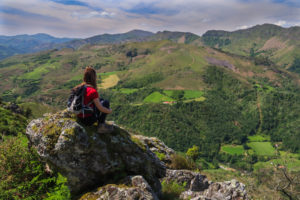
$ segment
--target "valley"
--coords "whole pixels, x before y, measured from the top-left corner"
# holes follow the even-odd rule
[[[275,26],[265,25],[231,33],[226,32],[210,31],[201,37],[188,33],[175,32],[143,33],[145,37],[130,41],[134,37],[126,35],[106,36],[106,44],[102,43],[103,39],[95,37],[91,40],[70,41],[62,48],[42,51],[35,53],[10,57],[0,61],[0,85],[1,101],[18,103],[24,110],[31,110],[30,119],[40,117],[47,112],[55,112],[66,108],[67,99],[72,88],[82,82],[82,74],[85,66],[93,66],[97,72],[99,95],[110,101],[114,112],[108,118],[131,132],[156,137],[175,150],[184,154],[194,146],[198,147],[198,155],[194,160],[206,174],[216,180],[234,176],[251,186],[250,192],[254,199],[263,199],[262,195],[275,190],[269,185],[273,179],[260,179],[267,170],[269,176],[275,179],[278,167],[282,166],[293,175],[300,173],[300,123],[300,78],[298,72],[297,56],[300,51],[290,45],[298,38],[294,32],[299,30],[295,28],[286,30]],[[14,123],[14,119],[1,121],[1,128],[9,135],[18,135],[19,130],[10,131]],[[281,42],[276,37],[282,38],[285,34],[289,34],[288,40]],[[234,170],[223,170],[218,167],[223,166]],[[281,192],[276,190],[274,196],[279,197]],[[263,184],[264,192],[258,187]],[[72,43],[77,48],[69,48]],[[6,109],[0,111],[8,115]]]

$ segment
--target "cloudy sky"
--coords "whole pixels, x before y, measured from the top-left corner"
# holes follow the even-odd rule
[[[60,37],[77,37],[83,38],[105,33],[121,33],[136,29],[140,29],[155,32],[165,30],[191,32],[201,35],[206,31],[211,29],[234,30],[245,28],[258,24],[271,23],[285,27],[296,26],[300,26],[300,0],[0,0],[0,35],[10,35],[25,34],[46,33]]]

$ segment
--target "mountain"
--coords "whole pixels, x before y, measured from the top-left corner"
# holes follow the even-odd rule
[[[138,131],[144,134],[150,134],[161,139],[172,148],[183,151],[195,144],[201,144],[204,154],[213,158],[222,144],[235,142],[240,145],[246,142],[248,136],[261,133],[273,135],[272,140],[284,140],[284,147],[294,152],[300,149],[299,144],[289,136],[297,133],[297,115],[299,96],[299,75],[272,65],[264,65],[256,63],[250,59],[222,52],[208,47],[176,43],[168,40],[156,41],[108,45],[87,45],[77,50],[69,49],[54,50],[28,55],[19,55],[0,62],[0,71],[1,77],[4,81],[0,83],[0,91],[4,100],[9,101],[34,101],[53,105],[60,108],[65,107],[70,89],[82,81],[83,68],[88,65],[94,66],[98,73],[99,85],[101,89],[101,95],[111,100],[113,106],[116,111],[112,116],[118,123]],[[175,101],[182,102],[176,106],[169,107],[162,102],[171,103]],[[284,126],[289,132],[285,135],[280,135]],[[167,128],[163,131],[156,124],[160,124]],[[214,145],[210,144],[214,137],[218,138]],[[194,113],[187,116],[185,110]],[[187,126],[187,124],[199,124],[195,126]],[[188,134],[188,137],[181,137],[182,134]]]
[[[3,59],[10,56],[18,54],[31,53],[54,48],[55,44],[63,43],[71,40],[73,39],[67,38],[57,38],[46,34],[38,33],[40,34],[31,35],[23,34],[25,35],[7,36],[0,36],[0,59]]]
[[[140,30],[133,30],[128,32],[119,34],[106,34],[98,35],[84,39],[58,38],[56,38],[46,34],[24,35],[10,36],[0,36],[0,59],[3,59],[13,55],[20,54],[37,52],[43,50],[57,49],[66,48],[71,48],[76,49],[85,45],[106,44],[115,44],[131,42],[151,41],[168,40],[180,43],[184,43],[188,44],[200,38],[198,36],[191,33],[166,31],[154,33],[146,31]]]
[[[168,40],[175,42],[188,44],[193,42],[200,38],[200,37],[192,33],[184,32],[176,32],[166,31],[154,33],[146,31],[140,30],[133,30],[126,33],[118,34],[105,34],[99,35],[84,39],[70,41],[57,46],[57,48],[72,48],[76,49],[85,45],[106,44],[113,44],[133,42],[151,41],[155,41]]]
[[[110,101],[113,112],[108,116],[108,120],[112,120],[130,132],[158,138],[171,148],[180,152],[185,152],[204,170],[218,181],[230,176],[250,186],[253,199],[261,199],[271,194],[276,200],[285,195],[294,195],[297,183],[288,183],[290,176],[298,176],[300,169],[299,153],[300,149],[299,121],[300,105],[300,81],[299,74],[286,70],[273,61],[257,56],[251,58],[202,45],[199,38],[188,44],[167,39],[137,42],[85,45],[78,49],[66,48],[44,51],[27,55],[15,55],[0,62],[0,92],[2,100],[23,103],[25,109],[29,108],[40,117],[45,107],[38,107],[30,103],[47,104],[59,109],[65,108],[70,89],[81,82],[85,66],[91,65],[96,69],[100,96]],[[44,119],[39,119],[44,126],[31,128],[34,132],[44,129],[49,140],[42,140],[51,143],[44,148],[65,147],[60,141],[73,137],[72,130],[65,131],[63,137],[56,138],[63,127],[75,124],[74,120],[68,119],[64,114],[56,127],[52,116],[47,114]],[[274,190],[279,179],[291,186],[285,189],[285,193]],[[2,155],[19,155],[7,142]],[[123,142],[122,138],[117,139],[108,134],[96,136],[103,137],[105,142]],[[183,165],[188,166],[193,164],[179,156],[175,160],[181,170]],[[100,189],[102,191],[125,191],[111,184]],[[9,130],[15,123],[4,119],[0,122]],[[158,148],[157,157],[163,160],[167,157]],[[0,173],[0,177],[4,177],[3,186],[7,185],[5,181],[15,182]],[[237,187],[236,182],[231,183],[227,182],[226,186]],[[144,142],[148,144],[150,149],[155,149],[148,139]],[[5,198],[16,190],[1,189],[8,192]],[[7,159],[11,162],[20,163],[17,159]],[[93,136],[86,141],[94,144]],[[95,191],[87,194],[92,196],[99,191]],[[18,179],[18,183],[25,184],[22,180]],[[31,176],[45,177],[37,174]],[[86,129],[89,134],[92,129]],[[23,159],[31,163],[30,159]],[[216,184],[216,188],[222,187]]]
[[[154,41],[165,40],[169,40],[175,42],[189,44],[196,40],[200,38],[201,37],[197,35],[192,33],[186,32],[177,32],[165,31],[161,31],[163,32],[158,32],[154,35],[153,35],[148,38],[147,37],[147,41]]]
[[[267,57],[269,60],[286,69],[291,69],[291,71],[299,71],[300,67],[298,63],[300,58],[300,27],[283,28],[279,26],[271,24],[264,24],[262,25],[258,25],[248,29],[233,31],[234,32],[220,31],[216,30],[208,31],[203,35],[202,39],[203,43],[209,46],[220,49],[223,51],[228,52],[239,55],[246,56],[254,58],[253,59],[261,57]]]
[[[60,47],[73,48],[77,49],[81,46],[89,44],[89,45],[100,44],[112,44],[128,42],[137,42],[142,41],[146,38],[153,35],[153,33],[151,32],[140,30],[133,30],[128,32],[119,34],[106,34],[98,35],[84,39],[76,40],[71,41],[57,46]]]

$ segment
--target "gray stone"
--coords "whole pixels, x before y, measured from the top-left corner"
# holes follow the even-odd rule
[[[154,153],[147,149],[143,149],[131,139],[131,135],[124,130],[116,126],[111,134],[97,134],[97,126],[85,127],[76,122],[73,115],[65,111],[46,116],[44,119],[38,119],[31,121],[27,127],[26,134],[32,146],[36,148],[37,152],[41,158],[49,164],[50,168],[56,170],[68,178],[68,185],[73,195],[77,194],[90,188],[105,184],[109,181],[121,178],[127,175],[142,175],[147,181],[155,192],[160,193],[161,186],[158,178],[165,177],[165,164],[159,160]]]
[[[199,173],[193,172],[189,170],[173,170],[167,169],[166,173],[166,177],[162,178],[167,182],[172,182],[174,181],[178,183],[183,185],[184,184],[186,189],[189,190],[197,192],[199,191],[203,191],[208,188],[209,184],[208,183],[208,179],[207,181],[206,176],[202,175]]]
[[[80,199],[81,200],[97,199],[98,200],[158,200],[158,198],[149,185],[145,179],[141,176],[131,176],[133,177],[128,177],[119,184],[118,185],[112,184],[106,185],[97,189],[97,191],[88,193],[82,196]]]

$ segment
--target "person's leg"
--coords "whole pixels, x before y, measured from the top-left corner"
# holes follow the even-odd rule
[[[112,125],[105,124],[105,120],[107,115],[108,114],[100,112],[100,114],[98,120],[98,133],[111,133],[114,129]],[[108,100],[106,100],[100,99],[100,103],[103,104],[101,105],[107,108],[110,108],[110,104]]]
[[[105,121],[107,114],[105,113],[100,112],[99,118],[98,119],[98,123],[105,123]],[[103,104],[101,105],[107,108],[110,108],[110,104],[108,100],[100,99],[100,103]]]
[[[86,126],[90,126],[94,124],[97,120],[98,119],[94,116],[90,116],[88,117],[83,118],[77,117],[77,118],[80,123]]]

